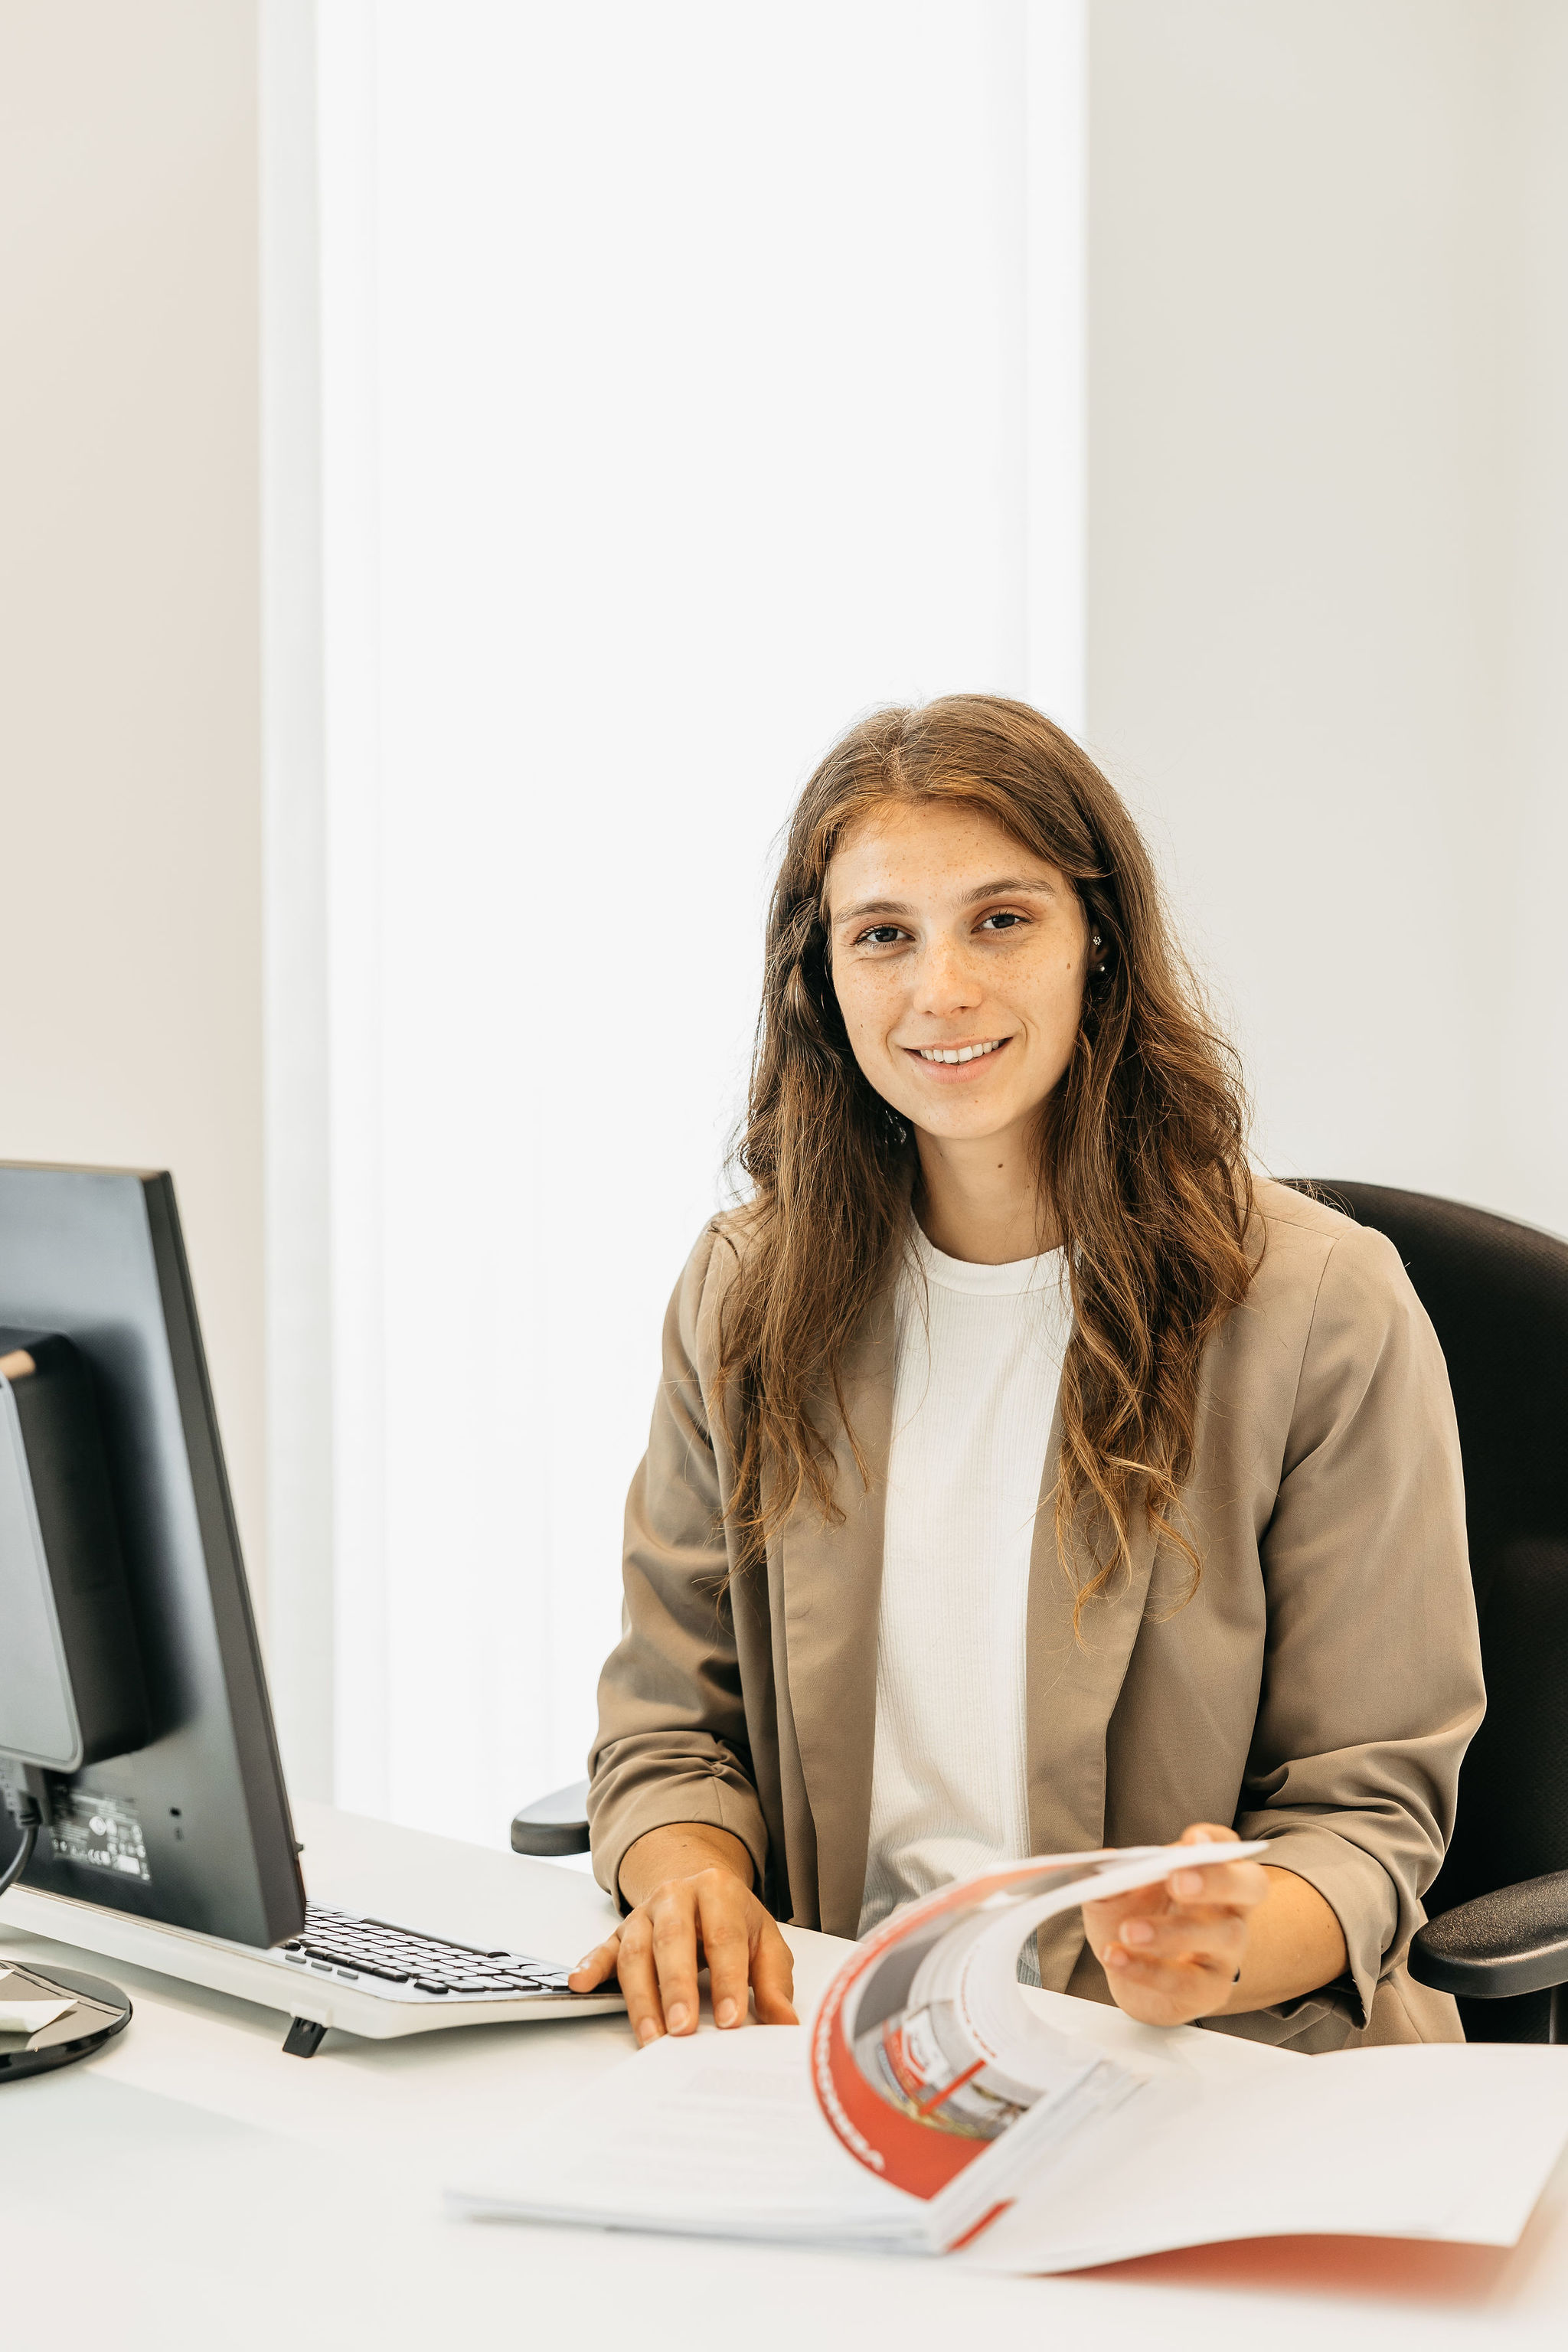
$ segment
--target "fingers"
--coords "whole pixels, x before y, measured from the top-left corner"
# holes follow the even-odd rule
[[[620,1935],[617,1970],[620,1987],[626,2002],[628,2020],[638,2043],[647,2043],[665,2032],[666,2023],[654,1957],[652,1923],[646,1906],[640,1906],[630,1915]]]
[[[714,2021],[722,2029],[744,2022],[748,2003],[752,1938],[747,1911],[753,1900],[727,1872],[705,1872],[691,1883],[697,1891],[697,1903],[703,1948],[710,1973],[710,1994]]]
[[[1162,1918],[1127,1918],[1100,1955],[1114,2001],[1127,2013],[1145,2022],[1164,2025],[1184,2023],[1222,2007],[1239,1974],[1247,1953],[1248,1928],[1245,1915],[1212,1906],[1200,1910],[1175,1909]]]
[[[776,1926],[765,1915],[752,1957],[752,1982],[758,2022],[764,2024],[792,2024],[799,2022],[793,2002],[793,1954]]]
[[[607,1972],[611,1952],[636,2038],[644,2045],[662,2034],[683,2035],[696,2032],[699,2014],[698,1969],[708,1966],[714,2018],[721,2029],[745,2023],[752,1984],[756,1983],[758,2020],[769,2022],[797,2022],[791,2001],[794,1962],[777,1927],[751,1892],[726,1870],[714,1868],[664,1884],[631,1912],[614,1942],[589,1954],[570,1980],[576,1990],[588,1990]]]
[[[616,1969],[620,1937],[618,1930],[605,1942],[595,1948],[570,1971],[567,1979],[570,1990],[578,1992],[589,1991],[613,1975]]]
[[[1213,1953],[1174,1960],[1142,1958],[1115,1944],[1104,1956],[1107,1979],[1117,2005],[1143,2021],[1166,2024],[1188,2022],[1220,2007],[1234,1980],[1235,1971],[1224,1958]]]
[[[1244,1862],[1175,1871],[1170,1877],[1130,1895],[1085,1906],[1085,1926],[1118,2005],[1144,2021],[1173,2024],[1206,2013],[1221,2004],[1239,1977],[1248,1948],[1250,1914],[1268,1894],[1268,1879],[1259,1864]],[[1220,1824],[1193,1823],[1179,1843],[1192,1845],[1237,1843],[1236,1831]]]
[[[1205,1868],[1176,1872],[1167,1883],[1171,1895],[1178,1902],[1235,1903],[1247,1909],[1262,1899],[1267,1885],[1260,1866],[1255,1864],[1214,1864]],[[1188,1826],[1176,1843],[1180,1844],[1205,1844],[1239,1843],[1236,1829],[1220,1824],[1198,1822]]]
[[[1226,1959],[1233,1973],[1239,1966],[1247,1947],[1249,1916],[1268,1891],[1265,1873],[1254,1864],[1217,1866],[1201,1873],[1181,1874],[1167,1884],[1170,1899],[1184,1880],[1194,1884],[1202,1900],[1166,1899],[1154,1907],[1107,1901],[1086,1925],[1103,1962],[1109,1964],[1110,1950],[1120,1946],[1127,1954],[1170,1959],[1194,1958],[1212,1952]]]
[[[689,1882],[669,1882],[628,1915],[618,1936],[617,1973],[632,2030],[639,2044],[650,2042],[667,2031],[677,2033],[693,2032],[698,2015],[696,1905],[689,1890]]]
[[[1121,1954],[1122,1958],[1160,1964],[1194,1963],[1221,1967],[1229,1977],[1240,1967],[1248,1942],[1246,1918],[1228,1908],[1176,1911],[1157,1921],[1143,1917],[1123,1920],[1105,1954],[1106,1965],[1111,1965],[1111,1954]]]
[[[1248,1862],[1233,1864],[1214,1864],[1201,1870],[1177,1872],[1167,1883],[1173,1903],[1183,1906],[1225,1907],[1248,1911],[1264,1899],[1268,1885],[1262,1865]]]
[[[1119,1895],[1084,1903],[1083,1909],[1085,1919],[1101,1919],[1107,1922],[1106,1933],[1119,1918],[1163,1913],[1170,1907],[1170,1882],[1160,1880]]]
[[[695,2032],[698,2019],[698,1903],[694,1893],[695,1880],[673,1881],[657,1890],[646,1907],[650,1920],[651,1958],[664,2028],[675,2035]],[[656,2038],[637,2026],[641,2041]]]

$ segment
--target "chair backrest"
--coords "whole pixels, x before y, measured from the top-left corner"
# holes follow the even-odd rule
[[[1489,1712],[1462,1769],[1457,1834],[1426,1906],[1433,1916],[1477,1894],[1568,1866],[1568,1244],[1549,1234],[1444,1199],[1354,1182],[1322,1180],[1300,1186],[1392,1240],[1435,1327],[1447,1362],[1462,1449],[1471,1567],[1479,1619]]]

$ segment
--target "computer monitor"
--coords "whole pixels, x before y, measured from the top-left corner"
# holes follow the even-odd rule
[[[100,1441],[91,1478],[107,1484],[111,1529],[89,1519],[97,1561],[55,1569],[71,1589],[113,1576],[128,1606],[137,1656],[116,1689],[89,1690],[79,1713],[98,1724],[97,1748],[135,1744],[93,1759],[65,1692],[58,1706],[34,1708],[26,1734],[0,1730],[0,1780],[14,1785],[20,1770],[41,1794],[44,1825],[20,1884],[153,1921],[268,1948],[299,1934],[306,1916],[303,1885],[172,1181],[167,1173],[0,1163],[0,1327],[17,1355],[90,1391]],[[0,1807],[0,1873],[22,1834]]]

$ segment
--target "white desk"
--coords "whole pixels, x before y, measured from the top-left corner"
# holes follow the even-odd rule
[[[1561,2346],[1568,2336],[1568,2164],[1558,2171],[1521,2246],[1511,2253],[1300,2240],[1194,2252],[1059,2280],[997,2280],[928,2263],[447,2221],[437,2193],[475,2140],[538,2113],[629,2052],[622,2019],[455,2030],[378,2044],[331,2033],[310,2062],[280,2053],[286,2017],[14,1930],[0,1900],[0,1951],[109,1975],[136,2004],[131,2028],[94,2061],[0,2088],[0,2342],[37,2352],[260,2352],[260,2347],[445,2352],[449,2344],[697,2352],[723,2341],[747,2352],[835,2352],[1016,2336],[1019,2346],[1215,2352],[1247,2342],[1278,2352],[1339,2347]],[[611,1915],[605,1897],[576,1871],[300,1807],[311,1893],[460,1937],[516,1941],[550,1958],[576,1958]],[[802,2014],[827,1982],[843,1945],[793,1930]]]

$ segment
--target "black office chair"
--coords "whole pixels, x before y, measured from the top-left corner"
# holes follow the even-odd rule
[[[510,1841],[513,1851],[535,1856],[554,1857],[589,1852],[591,1841],[586,1815],[587,1783],[585,1780],[542,1797],[519,1811],[511,1823]]]
[[[1454,1393],[1463,1459],[1471,1567],[1479,1619],[1489,1712],[1461,1769],[1456,1837],[1426,1903],[1430,1921],[1413,1939],[1409,1968],[1417,1980],[1458,1996],[1467,2038],[1479,2041],[1568,2041],[1568,1244],[1546,1233],[1447,1200],[1360,1183],[1324,1181],[1300,1186],[1388,1236],[1397,1249],[1441,1341]]]

